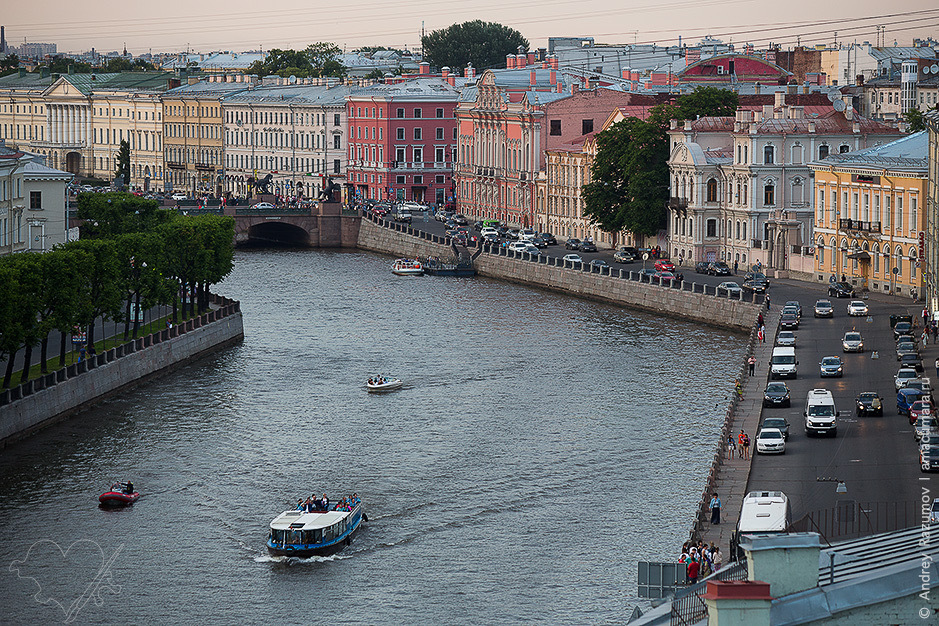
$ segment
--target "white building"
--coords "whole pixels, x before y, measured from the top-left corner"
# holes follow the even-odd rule
[[[26,223],[28,229],[26,250],[35,251],[46,251],[59,244],[66,243],[68,229],[66,187],[68,182],[73,179],[73,174],[45,166],[43,158],[35,156],[18,170],[23,179]]]

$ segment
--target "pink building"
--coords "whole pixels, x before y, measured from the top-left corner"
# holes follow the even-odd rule
[[[390,84],[381,84],[354,90],[347,100],[347,114],[349,130],[347,180],[354,201],[397,199],[444,206],[453,196],[452,170],[456,139],[456,121],[454,111],[460,95],[446,69],[440,78],[418,78]]]

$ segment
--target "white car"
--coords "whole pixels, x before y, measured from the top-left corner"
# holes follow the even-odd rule
[[[582,264],[584,259],[577,254],[566,254],[563,258],[565,265],[569,263],[573,265],[576,264]]]
[[[866,303],[862,301],[854,300],[849,303],[847,307],[847,311],[849,316],[864,316],[868,315],[869,310]]]
[[[526,252],[534,255],[541,254],[541,251],[535,246],[529,242],[525,241],[517,241],[509,243],[507,250],[519,252]]]
[[[742,289],[738,283],[731,281],[723,282],[718,285],[716,289],[717,294],[726,293],[730,296],[735,296],[740,297],[742,294]]]
[[[172,194],[171,198],[176,201],[183,200],[187,199],[188,197],[185,193],[176,193]]]
[[[535,238],[536,234],[533,229],[527,228],[529,229],[524,229],[519,232],[518,239],[521,241],[527,241],[529,242]]]
[[[895,385],[897,392],[904,386],[907,381],[919,378],[919,375],[914,368],[900,368],[895,377]]]
[[[932,504],[930,513],[929,522],[934,523],[939,523],[939,498],[935,498]]]
[[[762,454],[775,453],[784,454],[786,445],[785,438],[781,430],[774,428],[764,428],[759,433],[756,439],[756,452]]]
[[[844,334],[842,343],[844,352],[864,352],[864,344],[862,338],[861,333],[856,331],[849,331]]]
[[[796,334],[792,331],[780,331],[777,336],[776,341],[776,345],[781,346],[788,346],[795,347],[796,343]]]
[[[494,237],[498,237],[498,232],[496,229],[489,227],[485,227],[480,230],[480,236],[483,237],[491,236]]]
[[[271,210],[275,208],[273,204],[268,202],[260,202],[250,207],[255,210]]]

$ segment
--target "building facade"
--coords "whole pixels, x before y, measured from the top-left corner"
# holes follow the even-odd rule
[[[926,197],[925,201],[926,233],[925,267],[924,273],[926,304],[935,319],[939,319],[939,111],[935,110],[927,113],[924,117],[926,123],[928,136],[927,155],[928,168]]]
[[[22,170],[23,166],[30,161],[31,156],[20,151],[9,149],[1,149],[0,154],[0,256],[24,251],[29,248],[28,239],[29,232],[25,198],[26,196]]]
[[[342,85],[288,85],[246,88],[223,99],[225,151],[225,192],[235,196],[246,197],[254,193],[253,181],[266,179],[270,174],[270,192],[287,197],[314,198],[320,194],[328,178],[340,183],[344,180],[346,160],[346,100],[352,88]]]
[[[453,201],[453,162],[456,150],[456,124],[455,111],[460,93],[444,76],[440,78],[419,78],[400,83],[379,85],[356,89],[349,95],[346,113],[349,131],[348,154],[348,182],[354,201],[377,200],[408,200],[443,207]]]

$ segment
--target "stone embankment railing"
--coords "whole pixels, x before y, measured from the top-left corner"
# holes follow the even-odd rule
[[[0,391],[0,446],[41,426],[98,401],[119,390],[137,383],[158,372],[172,369],[210,351],[244,338],[239,302],[213,294],[213,303],[218,307],[184,322],[132,340],[14,387]],[[232,321],[218,325],[219,321]]]

